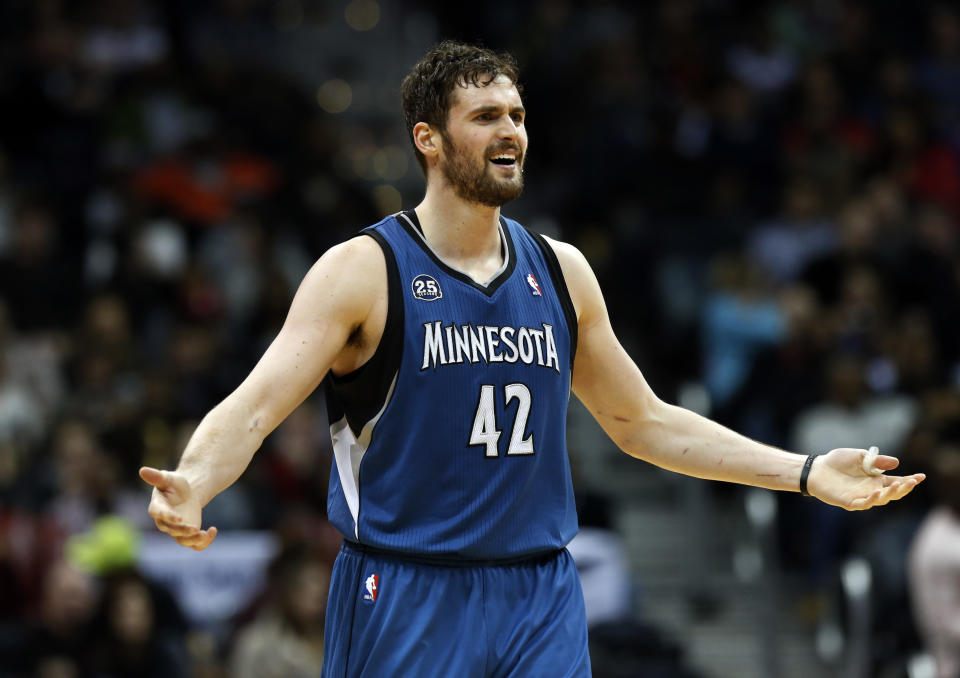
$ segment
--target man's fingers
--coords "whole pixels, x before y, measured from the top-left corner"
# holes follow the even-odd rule
[[[896,481],[883,489],[880,495],[877,499],[874,505],[878,506],[886,504],[893,500],[899,499],[903,494],[904,484],[899,480]]]
[[[198,532],[196,535],[190,536],[175,537],[175,539],[180,546],[194,547],[202,544],[207,539],[203,534]]]
[[[152,501],[148,508],[148,514],[156,521],[161,521],[172,524],[182,524],[182,517],[177,513],[168,508],[165,501],[158,502]]]
[[[174,526],[178,526],[183,524],[183,519],[181,515],[171,507],[167,499],[159,491],[155,491],[154,495],[148,507],[148,515],[158,523],[162,522]]]
[[[170,484],[165,472],[151,467],[141,467],[139,471],[139,476],[147,483],[161,490],[166,489]]]
[[[201,530],[195,527],[188,528],[177,526],[170,526],[159,523],[157,525],[159,530],[171,536],[179,545],[191,548],[198,551],[205,549],[210,545],[217,535],[217,528],[211,527],[205,530]]]
[[[191,548],[197,551],[202,551],[210,545],[217,535],[217,528],[211,527],[206,530],[199,530],[195,535],[186,537],[179,537],[175,539],[180,545]]]
[[[878,455],[873,462],[872,467],[884,471],[889,471],[899,467],[899,460],[895,457],[884,455]]]
[[[899,481],[901,482],[912,481],[914,485],[918,484],[926,478],[925,474],[919,473],[917,474],[913,474],[909,476],[883,476],[882,479],[885,487]]]
[[[873,491],[870,495],[852,500],[846,507],[849,510],[860,510],[872,507],[882,491],[878,489]]]
[[[193,537],[201,532],[199,528],[193,526],[178,524],[173,524],[160,520],[155,520],[158,530],[176,538],[187,537]]]
[[[894,499],[900,499],[906,496],[919,482],[918,480],[912,477],[908,477],[900,480],[900,485]]]
[[[868,496],[858,498],[850,502],[847,508],[851,510],[861,510],[884,505],[903,498],[912,491],[914,487],[925,478],[924,474],[917,474],[906,477],[884,477],[884,488],[872,491]]]
[[[884,488],[873,490],[869,495],[852,500],[848,506],[848,510],[863,510],[888,503],[892,499],[893,495],[900,486],[896,482]]]

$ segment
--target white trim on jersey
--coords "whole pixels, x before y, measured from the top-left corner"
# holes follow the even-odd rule
[[[398,378],[397,372],[392,381],[382,408],[372,419],[363,426],[359,437],[355,436],[349,426],[345,416],[338,421],[330,425],[331,438],[341,487],[354,522],[354,535],[358,540],[359,504],[359,475],[360,465],[371,441],[373,429],[383,414],[391,400]]]
[[[484,282],[473,280],[482,287],[487,287],[506,270],[510,262],[510,254],[509,249],[506,245],[506,237],[503,230],[503,224],[499,222],[498,227],[501,243],[501,247],[504,253],[504,261],[500,268]],[[439,260],[444,261],[429,244],[424,237],[421,232],[406,214],[400,212],[393,216],[402,218],[406,221],[424,244]],[[462,270],[444,262],[449,268],[471,279],[474,278]]]

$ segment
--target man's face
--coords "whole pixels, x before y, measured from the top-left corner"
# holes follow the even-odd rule
[[[504,76],[499,76],[487,86],[456,88],[445,131],[441,133],[443,148],[440,158],[439,169],[461,199],[489,206],[498,207],[519,196],[523,188],[523,167],[527,145],[527,135],[524,123],[525,112],[518,92],[514,84]]]

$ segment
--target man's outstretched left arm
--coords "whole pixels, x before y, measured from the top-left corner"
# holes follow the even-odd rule
[[[798,491],[806,455],[792,453],[756,442],[693,412],[664,402],[653,393],[640,371],[618,341],[612,329],[599,285],[585,258],[574,247],[551,240],[559,261],[578,316],[578,340],[573,379],[573,390],[609,436],[624,452],[669,470],[701,478],[726,481],[778,490]],[[808,473],[807,492],[825,502],[851,510],[868,509],[903,497],[925,478],[924,473],[898,477],[871,473],[866,470],[891,471],[899,465],[896,458],[880,454],[870,463],[867,449],[838,448],[816,458]]]

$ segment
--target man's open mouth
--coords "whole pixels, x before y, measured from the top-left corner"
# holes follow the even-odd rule
[[[508,154],[499,154],[492,157],[491,160],[492,163],[502,166],[513,166],[516,164],[517,160],[516,156]]]

